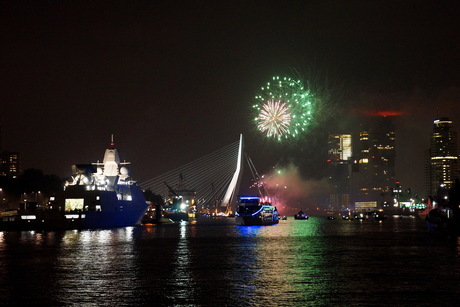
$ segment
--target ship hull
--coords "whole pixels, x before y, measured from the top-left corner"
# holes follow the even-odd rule
[[[97,228],[112,228],[119,227],[132,226],[140,223],[145,212],[148,206],[146,203],[145,206],[139,206],[136,208],[129,210],[122,211],[116,212],[87,212],[85,218],[81,221],[82,228],[88,228],[92,229]]]
[[[38,212],[18,211],[17,214],[7,217],[3,217],[0,221],[0,231],[29,231],[34,230],[38,231],[45,230],[53,231],[57,230],[61,230],[82,229],[81,217],[66,218],[66,216],[60,212]]]
[[[148,206],[140,190],[137,186],[133,186],[132,196],[135,198],[131,201],[118,200],[115,192],[103,192],[99,194],[101,201],[99,210],[89,211],[73,210],[75,211],[41,210],[19,210],[0,217],[0,230],[60,230],[83,229],[95,229],[125,227],[140,224],[143,217]],[[75,197],[74,193],[71,197]]]
[[[278,224],[280,220],[276,219],[264,219],[258,216],[237,216],[235,219],[237,225],[240,226],[256,226],[269,225]]]
[[[165,212],[164,215],[166,218],[171,219],[171,220],[176,222],[185,221],[189,221],[190,219],[190,215],[184,212],[175,212],[173,213],[169,212]]]
[[[308,220],[309,218],[309,216],[307,215],[297,215],[297,213],[294,217],[295,220]]]
[[[97,212],[75,213],[50,213],[24,212],[20,212],[15,217],[11,217],[7,219],[0,220],[0,230],[17,230],[21,231],[34,230],[61,230],[84,229],[102,229],[132,226],[139,224],[147,207],[146,205],[145,208],[136,210],[119,212]]]
[[[85,219],[82,219],[82,228],[105,228],[122,227],[135,225],[140,223],[148,207],[148,203],[146,202],[142,192],[138,186],[131,186],[129,191],[133,199],[129,201],[125,200],[118,200],[115,192],[107,191],[100,192],[101,207],[101,211],[86,211]]]

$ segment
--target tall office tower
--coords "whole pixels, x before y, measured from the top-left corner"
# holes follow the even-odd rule
[[[19,176],[20,172],[20,156],[18,152],[11,152],[5,151],[1,153],[0,168],[0,176],[8,176],[13,178],[17,178]]]
[[[329,201],[328,210],[340,210],[349,207],[351,199],[350,188],[351,157],[352,155],[352,134],[329,134],[328,141],[328,176],[331,189],[329,196]]]
[[[439,118],[434,121],[433,134],[432,132],[430,146],[428,152],[426,173],[426,190],[427,196],[436,196],[440,187],[446,190],[451,188],[458,177],[458,165],[457,142],[457,133],[451,130],[452,126],[452,121],[447,118]]]
[[[356,143],[357,151],[355,154],[358,164],[357,171],[353,173],[353,184],[355,201],[362,202],[381,202],[383,194],[388,194],[391,190],[395,181],[395,155],[396,151],[395,146],[396,142],[396,138],[394,126],[394,117],[399,114],[391,113],[379,112],[363,121],[360,127],[359,133],[359,137]]]

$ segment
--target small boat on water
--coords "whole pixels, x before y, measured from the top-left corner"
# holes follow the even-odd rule
[[[65,184],[62,194],[55,202],[51,202],[44,207],[30,206],[26,204],[21,208],[0,212],[0,230],[53,230],[110,228],[130,226],[139,224],[149,204],[145,200],[142,190],[130,176],[128,166],[130,162],[121,162],[118,151],[115,147],[113,137],[109,147],[105,152],[103,161],[89,164],[77,164],[72,167],[74,173]]]
[[[436,207],[438,208],[431,209],[426,217],[426,222],[428,230],[433,233],[455,234],[456,235],[460,234],[460,225],[457,218],[454,215],[454,211],[447,207]]]
[[[374,211],[371,215],[370,219],[372,219],[376,221],[382,221],[387,219],[387,217],[382,209],[381,209]]]
[[[240,226],[266,225],[270,225],[279,223],[279,217],[277,208],[271,204],[269,199],[267,197],[251,196],[239,196],[239,204],[235,216],[236,224]]]
[[[297,213],[299,214],[294,215],[294,219],[299,220],[308,220],[309,217],[308,214],[304,213],[302,210]]]

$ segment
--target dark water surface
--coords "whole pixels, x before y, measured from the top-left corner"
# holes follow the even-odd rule
[[[233,219],[205,219],[190,223],[144,227],[130,227],[112,230],[49,232],[0,232],[0,305],[37,305],[60,306],[74,305],[97,306],[373,306],[458,306],[460,297],[460,238],[440,237],[427,233],[424,222],[418,219],[390,219],[382,222],[333,220],[314,218],[296,221],[292,217],[273,226],[236,226]]]

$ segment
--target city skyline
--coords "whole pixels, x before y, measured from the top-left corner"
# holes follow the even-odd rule
[[[453,130],[460,131],[460,90],[458,5],[453,1],[408,1],[403,3],[356,1],[345,3],[337,1],[298,3],[231,4],[206,2],[195,3],[157,4],[142,1],[134,3],[115,1],[108,5],[84,2],[58,5],[39,2],[33,4],[2,2],[3,33],[0,37],[2,65],[1,105],[2,149],[21,153],[24,168],[34,167],[59,176],[69,176],[72,163],[95,162],[113,134],[124,159],[134,162],[133,176],[141,182],[196,159],[236,141],[241,132],[245,135],[247,151],[260,171],[265,172],[278,163],[293,161],[302,169],[305,180],[323,176],[317,165],[327,154],[327,133],[349,133],[344,128],[356,115],[365,111],[398,111],[401,115],[396,118],[396,178],[405,186],[421,192],[424,187],[424,152],[429,146],[433,119],[448,116],[453,122]],[[310,130],[296,143],[267,142],[255,129],[251,120],[251,102],[261,85],[274,75],[300,76],[326,97]]]

